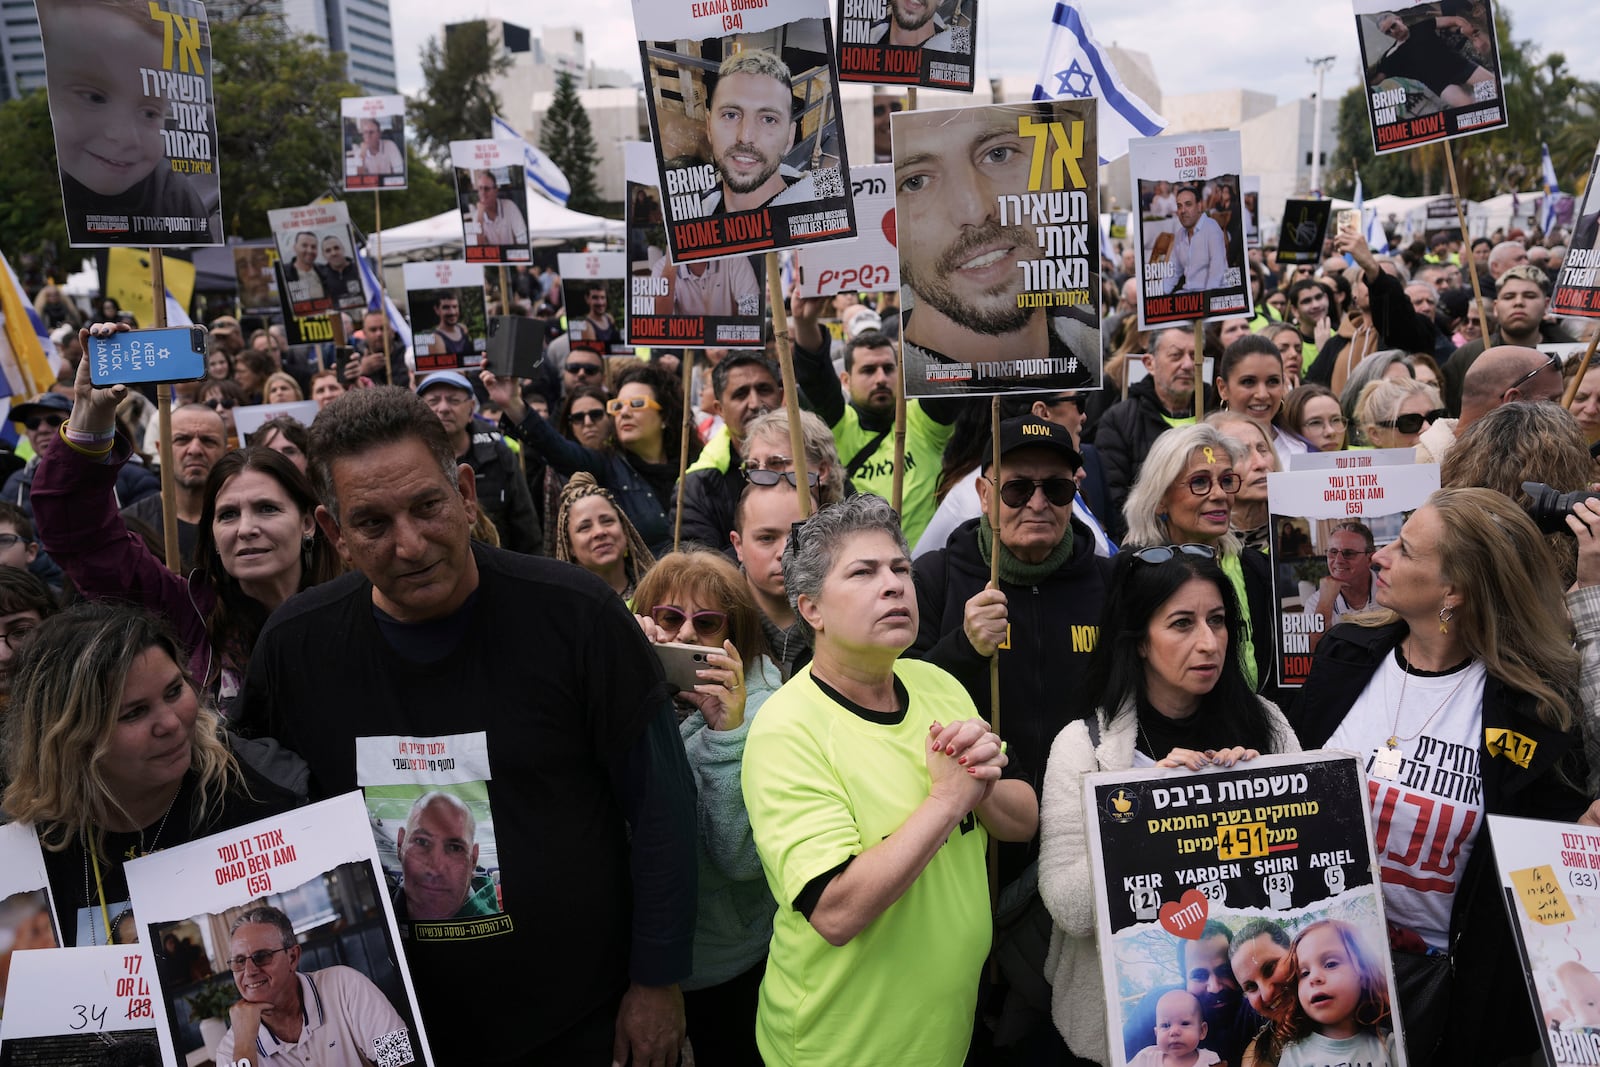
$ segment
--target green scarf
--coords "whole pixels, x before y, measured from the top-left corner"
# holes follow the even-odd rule
[[[1072,557],[1073,543],[1070,521],[1062,540],[1043,561],[1036,563],[1027,563],[1016,558],[1002,542],[999,546],[1000,550],[998,571],[1001,581],[1018,586],[1030,586],[1035,585],[1056,573]],[[983,561],[988,565],[991,561],[994,543],[993,532],[988,515],[981,515],[978,533],[978,544]]]

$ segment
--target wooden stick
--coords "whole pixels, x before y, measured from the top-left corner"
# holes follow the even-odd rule
[[[1445,140],[1444,146],[1449,178],[1454,199],[1463,248],[1470,248],[1470,239],[1467,229],[1459,184],[1457,178],[1450,140]],[[1480,331],[1484,348],[1489,347],[1489,332],[1486,306],[1476,268],[1470,266],[1471,260],[1469,255],[1466,270],[1470,277],[1475,300],[1480,316]]]
[[[377,262],[375,272],[379,283],[380,295],[380,309],[383,313],[382,346],[386,384],[394,385],[390,358],[391,338],[390,326],[387,313],[388,304],[382,257],[381,232],[381,199],[378,188],[374,188],[374,239]]]
[[[998,590],[999,572],[1001,503],[999,489],[1001,478],[1001,399],[998,394],[991,397],[991,503],[989,519],[992,535],[990,562],[989,588]],[[999,647],[989,660],[990,722],[992,732],[1001,734],[1001,699]],[[987,851],[987,867],[990,895],[993,909],[999,906],[998,841],[990,837]],[[991,960],[990,982],[999,982],[997,961]]]
[[[907,427],[907,410],[904,353],[904,335],[900,332],[897,336],[897,364],[896,368],[897,388],[893,437],[893,463],[891,489],[891,505],[897,513],[902,513]],[[917,87],[908,87],[907,111],[917,110]]]
[[[174,453],[172,439],[172,391],[170,385],[165,388],[157,388],[160,468],[160,486],[163,515],[163,533],[166,566],[177,575],[183,573],[178,535]],[[167,315],[163,252],[158,248],[151,248],[150,252],[154,321],[154,328],[164,328],[168,325]]]
[[[1195,387],[1194,402],[1194,411],[1196,422],[1204,421],[1204,320],[1196,319],[1193,326]]]
[[[765,253],[765,266],[774,332],[785,398],[785,406],[789,427],[790,445],[802,520],[811,514],[811,498],[807,475],[807,462],[798,396],[799,392],[795,377],[791,341],[784,306],[784,295],[778,255],[775,250]]]
[[[682,421],[674,525],[673,551],[679,551],[683,511],[684,481],[687,472],[690,435],[693,431],[692,408],[690,401],[694,356],[693,350],[684,350],[682,361]],[[730,456],[730,463],[735,461]]]
[[[1565,391],[1561,402],[1563,408],[1570,409],[1583,379],[1589,368],[1597,347],[1600,342],[1600,330],[1596,330],[1588,344],[1579,364],[1578,369]]]

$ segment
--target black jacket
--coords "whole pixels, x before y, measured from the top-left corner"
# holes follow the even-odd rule
[[[1098,449],[1104,472],[1108,514],[1097,515],[1106,525],[1108,534],[1119,543],[1126,534],[1126,524],[1122,513],[1131,487],[1150,448],[1157,437],[1170,428],[1163,415],[1163,408],[1156,394],[1153,379],[1146,377],[1130,386],[1127,399],[1118,402],[1105,411],[1091,433],[1084,438]]]
[[[1288,713],[1289,701],[1295,694],[1279,689],[1276,678],[1276,654],[1275,635],[1278,630],[1278,619],[1273,598],[1271,562],[1267,554],[1255,549],[1246,548],[1241,551],[1241,563],[1244,579],[1246,603],[1240,606],[1251,622],[1258,693]]]
[[[676,486],[674,505],[667,510],[673,511],[680,499],[682,507],[681,541],[685,544],[696,543],[717,551],[726,551],[729,547],[729,533],[734,529],[734,519],[740,497],[747,483],[736,459],[730,460],[727,471],[710,466],[688,471]]]
[[[542,554],[543,534],[538,516],[534,509],[531,493],[518,459],[500,434],[475,421],[470,427],[471,443],[462,461],[469,463],[475,472],[478,506],[495,525],[502,547],[512,551],[535,555]]]
[[[1452,907],[1450,939],[1455,959],[1455,978],[1443,1042],[1433,1063],[1500,1063],[1513,1056],[1535,1051],[1540,1041],[1495,870],[1491,839],[1480,827]],[[1485,739],[1478,751],[1483,803],[1486,813],[1564,821],[1574,821],[1588,806],[1582,787],[1587,771],[1578,727],[1562,733],[1535,718],[1533,698],[1492,676],[1486,680],[1482,711]],[[1334,627],[1318,645],[1311,670],[1290,720],[1306,750],[1323,748],[1382,663],[1408,632],[1403,622],[1373,629],[1346,623]],[[1534,742],[1526,768],[1487,747],[1487,731],[1510,729]]]

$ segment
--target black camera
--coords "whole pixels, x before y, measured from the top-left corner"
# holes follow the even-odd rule
[[[1547,534],[1572,532],[1565,522],[1566,517],[1572,514],[1574,505],[1580,501],[1600,499],[1600,493],[1589,491],[1575,491],[1563,493],[1544,483],[1529,481],[1522,483],[1522,490],[1531,498],[1527,508],[1528,514],[1540,531]]]

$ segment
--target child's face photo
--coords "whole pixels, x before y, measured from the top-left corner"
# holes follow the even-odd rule
[[[48,22],[44,33],[58,40],[70,37],[73,47],[52,50],[47,81],[55,123],[61,170],[94,192],[106,196],[120,194],[151,174],[166,158],[161,132],[166,114],[165,100],[144,96],[139,68],[161,69],[162,47],[157,24],[141,25],[130,17],[97,13],[91,18],[85,5],[69,4],[41,4],[40,17]]]
[[[1173,991],[1161,997],[1157,1004],[1156,1023],[1154,1030],[1155,1043],[1161,1049],[1164,1056],[1185,1057],[1193,1054],[1206,1033],[1207,1027],[1202,1019],[1199,1002],[1194,996],[1184,991]]]
[[[1298,999],[1305,1012],[1325,1035],[1336,1038],[1353,1035],[1356,1027],[1356,1013],[1361,997],[1361,977],[1336,928],[1320,927],[1310,931],[1300,939],[1296,952],[1300,965]]]
[[[1568,1007],[1576,1025],[1591,1028],[1600,1028],[1600,978],[1581,964],[1571,963],[1558,968],[1558,978]]]

